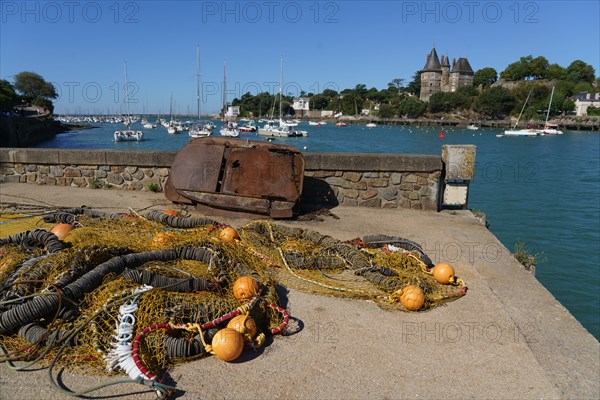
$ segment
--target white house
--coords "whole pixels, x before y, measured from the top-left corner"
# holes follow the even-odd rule
[[[364,108],[361,110],[361,114],[367,116],[369,116],[377,114],[380,108],[380,107],[379,103],[368,101],[369,105],[369,108]]]
[[[582,92],[572,97],[575,103],[576,109],[576,116],[587,116],[587,109],[591,106],[596,108],[600,108],[600,93],[592,94],[588,92]]]
[[[307,97],[300,97],[294,99],[292,107],[295,111],[295,115],[300,117],[307,116],[309,109],[309,98]]]
[[[226,114],[226,117],[231,118],[236,118],[240,113],[240,107],[238,106],[228,106]]]

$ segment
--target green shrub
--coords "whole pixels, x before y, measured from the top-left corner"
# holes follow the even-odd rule
[[[147,185],[147,189],[150,191],[155,192],[160,192],[161,190],[158,184],[154,183],[150,183]]]

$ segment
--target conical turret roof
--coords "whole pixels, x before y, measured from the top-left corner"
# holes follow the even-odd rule
[[[466,58],[461,57],[457,60],[452,69],[452,72],[457,72],[463,74],[471,75],[475,74],[470,64]]]
[[[441,65],[436,51],[433,47],[430,53],[427,57],[427,60],[425,65],[422,71],[425,72],[440,72],[441,70]]]

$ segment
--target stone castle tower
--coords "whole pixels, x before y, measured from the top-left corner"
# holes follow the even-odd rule
[[[455,92],[459,88],[465,86],[472,86],[474,73],[467,59],[462,57],[457,60],[453,58],[451,66],[449,61],[449,57],[442,55],[440,60],[434,47],[427,56],[426,63],[421,72],[421,80],[420,99],[423,101],[428,101],[432,94],[439,92]]]

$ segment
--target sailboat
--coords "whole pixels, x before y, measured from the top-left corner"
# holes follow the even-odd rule
[[[170,108],[170,120],[168,124],[166,126],[168,135],[169,134],[177,134],[178,132],[175,125],[173,118],[173,100],[171,95]]]
[[[239,131],[235,122],[226,119],[227,106],[227,102],[226,79],[226,64],[224,61],[224,73],[223,96],[223,118],[222,122],[223,124],[220,133],[222,136],[237,137],[239,136]]]
[[[129,109],[128,85],[127,76],[127,70],[126,63],[124,63],[125,87],[125,96],[124,101],[126,102],[127,116],[126,121],[125,119],[126,129],[124,130],[118,130],[114,132],[114,142],[129,141],[142,141],[144,136],[142,131],[138,130],[139,131],[132,130],[130,129],[131,119]]]
[[[204,137],[211,136],[213,127],[211,123],[204,123],[200,120],[201,118],[201,95],[200,72],[200,61],[199,44],[197,47],[197,117],[198,121],[196,125],[191,127],[188,132],[188,135],[193,138]]]
[[[547,112],[544,128],[540,130],[541,134],[555,135],[559,135],[564,133],[563,132],[556,129],[559,126],[555,124],[551,124],[548,122],[550,110],[553,98],[555,87],[553,86]]]
[[[515,125],[512,130],[505,130],[503,135],[496,135],[499,136],[536,136],[540,135],[540,131],[536,129],[523,129],[517,130],[517,127],[523,112],[527,104],[533,89],[532,87],[524,103]]]
[[[258,130],[258,135],[269,137],[291,137],[308,136],[308,132],[298,130],[294,127],[298,126],[298,123],[291,123],[283,121],[282,104],[282,91],[283,69],[283,59],[281,59],[279,93],[279,126],[275,125],[274,121],[270,120],[263,127]]]

